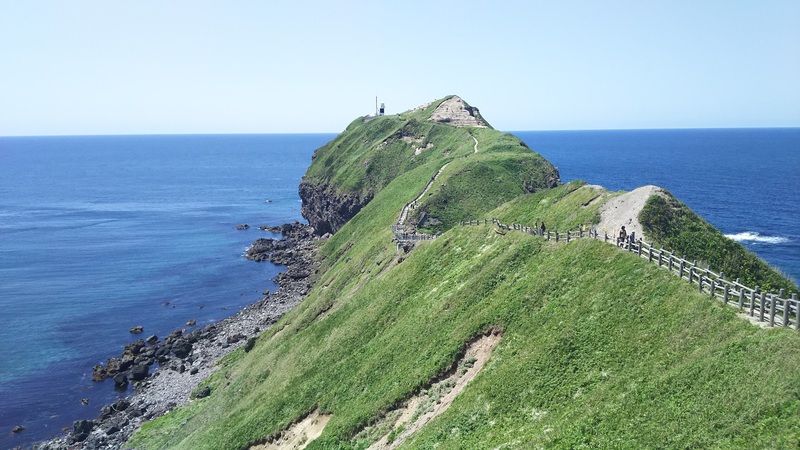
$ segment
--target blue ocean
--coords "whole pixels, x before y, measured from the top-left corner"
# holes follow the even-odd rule
[[[219,320],[260,299],[281,267],[244,260],[243,251],[257,238],[273,235],[256,227],[301,220],[297,187],[314,150],[334,137],[333,133],[290,135],[207,135],[60,137],[0,137],[0,340],[0,449],[29,444],[58,435],[76,419],[97,417],[100,407],[118,396],[110,382],[91,382],[92,366],[120,353],[124,344],[138,338],[127,331],[134,325],[144,325],[144,335],[164,335],[196,319],[198,327]],[[726,234],[737,240],[792,278],[800,278],[800,129],[688,130],[514,132],[532,148],[558,166],[563,181],[579,179],[614,190],[629,190],[648,183],[667,189]],[[23,424],[27,430],[13,436],[9,430]],[[249,230],[236,230],[238,224],[251,224]]]

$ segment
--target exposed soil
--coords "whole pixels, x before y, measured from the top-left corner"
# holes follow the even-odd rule
[[[663,189],[652,185],[648,185],[637,188],[632,191],[626,193],[612,198],[605,202],[600,211],[601,215],[601,219],[597,227],[598,232],[602,234],[604,230],[610,236],[617,236],[621,227],[625,226],[628,236],[632,232],[636,232],[639,237],[645,238],[643,228],[639,222],[638,217],[648,199],[653,195],[665,195]]]
[[[374,424],[364,429],[359,435],[364,437],[380,433],[380,437],[368,449],[394,449],[400,446],[404,441],[444,412],[451,406],[454,400],[477,375],[485,365],[502,338],[500,330],[493,330],[488,334],[484,335],[469,344],[463,357],[454,363],[453,368],[447,375],[432,381],[428,388],[409,398],[397,408],[389,412]]]
[[[249,447],[249,450],[302,450],[311,442],[320,436],[324,430],[332,415],[328,414],[321,414],[317,409],[303,419],[282,432],[275,438],[264,443]]]

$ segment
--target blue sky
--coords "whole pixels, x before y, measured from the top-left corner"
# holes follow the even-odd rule
[[[395,1],[218,1],[0,0],[0,135],[339,132],[354,118],[374,111],[375,95],[387,105],[387,113],[397,112],[455,93],[479,108],[495,129],[512,130],[800,126],[800,1],[470,1],[453,2]]]

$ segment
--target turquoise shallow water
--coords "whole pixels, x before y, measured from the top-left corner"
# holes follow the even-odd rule
[[[91,382],[91,366],[119,354],[124,344],[137,338],[127,331],[131,326],[144,325],[146,334],[164,335],[193,319],[200,326],[217,321],[260,299],[262,290],[275,288],[271,280],[280,269],[272,264],[247,261],[241,254],[256,239],[269,234],[254,227],[301,220],[297,187],[314,151],[334,135],[246,135],[238,136],[151,136],[0,138],[0,310],[2,314],[0,357],[0,449],[51,437],[78,418],[94,418],[102,405],[117,397],[111,384]],[[19,423],[27,427],[24,433],[12,437],[9,430]],[[234,226],[245,223],[255,226],[244,232]],[[80,405],[80,398],[90,398],[89,406]]]
[[[314,150],[334,137],[333,133],[304,135],[144,136],[0,138],[0,340],[0,448],[25,445],[57,435],[75,419],[96,417],[100,407],[117,396],[110,383],[92,383],[91,367],[119,353],[134,337],[127,331],[132,325],[145,325],[145,335],[170,333],[193,318],[201,326],[228,316],[259,298],[280,268],[267,263],[253,263],[241,257],[245,247],[266,233],[257,229],[235,230],[236,224],[273,225],[301,219],[297,187]],[[651,183],[666,188],[716,226],[797,280],[800,273],[800,129],[746,130],[675,130],[514,132],[530,146],[559,167],[563,181],[582,179],[617,191]],[[27,426],[24,433],[13,435],[9,432],[17,423]],[[80,398],[90,398],[90,406],[81,406]]]

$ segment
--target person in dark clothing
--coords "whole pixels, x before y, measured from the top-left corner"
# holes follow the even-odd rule
[[[622,225],[619,235],[617,243],[619,246],[620,244],[624,245],[625,242],[627,237],[627,233],[624,225],[623,227]]]
[[[541,232],[541,234],[544,235],[546,230],[545,223],[543,222],[541,222],[541,228],[540,226]]]

